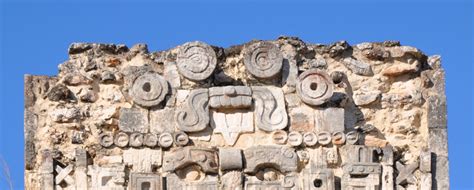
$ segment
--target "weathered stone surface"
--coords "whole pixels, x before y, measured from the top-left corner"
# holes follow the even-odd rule
[[[155,134],[159,134],[164,132],[173,133],[177,127],[177,125],[175,117],[175,108],[170,108],[166,107],[162,109],[152,110],[150,110],[150,132]]]
[[[144,133],[148,132],[149,127],[148,122],[148,111],[136,108],[122,108],[120,111],[119,127],[121,131],[128,132],[139,132]]]
[[[186,132],[196,132],[204,130],[209,124],[210,119],[209,118],[209,108],[208,104],[209,100],[208,89],[196,89],[191,92],[188,98],[184,107],[176,113],[176,121],[178,128]]]
[[[127,165],[132,166],[134,172],[147,173],[151,173],[153,168],[154,167],[158,167],[162,165],[162,151],[158,149],[158,150],[146,148],[142,148],[144,149],[132,149],[124,150],[123,155],[123,162]]]
[[[130,94],[133,99],[133,101],[139,105],[146,107],[150,107],[155,106],[161,103],[165,98],[168,93],[169,89],[167,81],[160,75],[156,73],[147,73],[137,77],[134,81],[130,91]]]
[[[365,106],[370,104],[380,99],[381,93],[380,91],[372,91],[374,92],[361,93],[355,94],[354,97],[354,103],[359,106]]]
[[[300,106],[302,107],[298,107],[291,109],[290,110],[289,115],[291,119],[290,122],[290,131],[295,131],[308,132],[315,131],[315,120],[313,112],[314,112],[312,108],[305,106]]]
[[[243,171],[250,173],[256,173],[260,166],[271,165],[282,172],[287,172],[296,171],[297,167],[297,155],[294,149],[281,146],[255,146],[244,150],[244,156],[247,163],[246,167]]]
[[[284,99],[282,91],[280,89],[273,87],[260,87],[254,86],[252,88],[253,92],[253,96],[255,103],[255,118],[256,126],[260,129],[264,131],[272,131],[286,128],[288,123],[288,116],[285,107]]]
[[[307,171],[303,173],[303,189],[312,190],[335,190],[335,181],[333,172],[329,169],[325,169],[325,170],[316,171],[312,172]]]
[[[163,185],[161,176],[156,174],[148,173],[131,173],[130,181],[130,185],[129,188],[138,190],[142,189],[153,190],[161,190]]]
[[[410,73],[416,72],[418,69],[417,65],[408,64],[404,63],[400,63],[400,64],[393,65],[383,70],[382,73],[384,76],[388,76],[393,77],[405,74]]]
[[[307,43],[295,37],[283,37],[269,41],[255,41],[227,48],[211,46],[201,42],[191,42],[164,51],[150,52],[145,44],[138,44],[129,49],[124,45],[80,43],[71,45],[68,60],[59,66],[59,73],[54,77],[25,75],[24,105],[25,147],[25,189],[258,189],[381,189],[388,190],[417,189],[449,189],[449,168],[447,138],[445,79],[439,56],[426,56],[420,50],[392,41],[359,44],[353,47],[344,41],[327,45]]]
[[[248,72],[257,78],[263,78],[263,79],[275,77],[281,71],[283,63],[283,58],[281,53],[277,46],[269,42],[257,42],[245,47],[243,51],[244,53],[244,61],[246,69]]]
[[[50,101],[69,101],[75,98],[73,94],[69,89],[69,88],[62,84],[59,84],[55,86],[51,88],[52,89],[48,92],[47,96]]]
[[[252,93],[250,87],[242,86],[228,86],[224,87],[215,87],[209,88],[209,106],[216,109],[223,108],[231,108],[235,109],[244,108],[248,108],[252,106]]]
[[[243,159],[242,152],[240,149],[230,148],[220,148],[219,151],[219,166],[221,170],[238,170],[243,168]]]
[[[243,186],[244,178],[243,174],[240,172],[235,171],[231,171],[231,172],[226,173],[222,176],[221,181],[221,189],[229,190],[233,189],[238,190],[243,190]]]
[[[234,145],[238,139],[241,133],[249,133],[254,131],[254,120],[253,116],[254,116],[252,112],[242,112],[226,113],[218,112],[213,110],[211,113],[211,125],[214,130],[214,133],[221,133],[227,145]]]
[[[344,115],[344,109],[342,108],[327,108],[325,109],[315,109],[314,112],[314,118],[315,128],[314,128],[316,132],[328,132],[332,133],[336,132],[343,131],[345,130]]]
[[[206,79],[213,74],[215,67],[216,69],[217,61],[216,54],[212,48],[208,45],[202,42],[195,41],[197,42],[190,42],[185,44],[180,47],[177,57],[177,62],[178,72],[186,78],[190,80],[198,81]]]
[[[88,175],[91,176],[91,189],[108,189],[115,190],[124,189],[125,177],[124,166],[122,165],[117,165],[113,167],[101,167],[93,165],[89,165],[88,168]]]
[[[185,147],[177,149],[173,152],[169,152],[165,153],[163,160],[163,171],[173,171],[184,168],[191,165],[195,164],[200,166],[202,171],[206,173],[216,173],[218,169],[217,152],[211,149],[195,147]]]
[[[302,101],[310,105],[317,106],[322,104],[328,101],[333,94],[333,85],[332,80],[325,72],[317,70],[309,70],[299,75],[296,90],[298,94]]]
[[[366,76],[370,76],[374,74],[373,73],[371,65],[368,64],[352,58],[346,58],[342,60],[342,63],[350,70],[354,73],[358,75]]]

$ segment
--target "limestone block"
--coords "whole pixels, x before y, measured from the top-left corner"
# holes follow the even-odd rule
[[[318,132],[323,132],[323,131],[331,133],[343,131],[345,130],[344,123],[344,109],[342,108],[328,108],[324,109],[315,109],[314,111],[314,115],[315,131]]]
[[[134,132],[147,133],[149,129],[148,118],[148,111],[137,108],[121,108],[120,110],[119,125],[120,130],[126,132]]]
[[[286,175],[281,177],[283,179],[275,180],[261,180],[254,176],[250,176],[246,177],[245,182],[245,189],[280,189],[291,190],[295,190],[299,189],[299,185],[297,176]]]
[[[175,108],[172,108],[166,107],[162,109],[152,110],[150,110],[150,132],[155,134],[159,134],[165,132],[172,133],[175,131],[176,125],[176,121],[174,117],[175,115]]]
[[[224,174],[221,179],[221,189],[228,190],[243,190],[243,187],[244,177],[242,173],[237,171],[231,171]]]
[[[164,77],[169,83],[172,88],[178,88],[181,86],[181,82],[180,77],[177,66],[178,65],[174,62],[165,62],[164,65]]]
[[[156,174],[150,173],[135,173],[135,172],[130,174],[130,183],[129,188],[133,190],[141,190],[145,189],[150,190],[162,190],[163,188],[162,184],[163,185],[161,176]]]
[[[162,165],[162,151],[159,149],[151,149],[147,148],[139,149],[134,149],[130,149],[124,150],[123,155],[123,159],[124,163],[130,166],[132,166],[132,170],[135,172],[142,173],[148,173],[152,172],[153,167],[157,167]]]
[[[291,119],[290,126],[290,131],[310,132],[315,131],[315,120],[314,118],[313,109],[309,107],[305,106],[302,106],[291,109],[290,108],[289,115]]]
[[[304,171],[302,175],[303,175],[302,179],[303,183],[303,189],[308,190],[335,190],[335,184],[334,175],[331,169],[323,169],[321,170],[314,171],[312,172],[308,171]]]
[[[294,149],[281,146],[277,146],[273,145],[273,146],[268,145],[266,146],[255,146],[244,150],[244,155],[247,165],[244,171],[248,173],[255,173],[260,166],[264,166],[270,164],[272,164],[277,167],[282,172],[287,172],[296,171],[297,167],[297,155]]]
[[[242,112],[239,111],[227,113],[211,110],[211,126],[214,130],[214,133],[221,133],[227,145],[234,145],[237,141],[241,133],[250,133],[254,131],[254,117],[253,113],[248,111]]]
[[[113,167],[100,167],[93,165],[89,165],[88,168],[88,175],[91,176],[91,189],[97,189],[120,190],[125,190],[125,187],[123,185],[125,181],[125,177],[124,166],[122,165],[117,165]]]
[[[223,170],[238,170],[243,168],[243,159],[242,152],[240,149],[232,148],[219,148],[219,167]]]
[[[88,162],[88,158],[87,151],[83,149],[79,148],[75,150],[75,159],[76,159],[74,171],[75,185],[75,189],[86,189],[90,186],[88,186],[87,168]]]
[[[167,187],[167,189],[183,189],[210,190],[218,190],[219,186],[219,184],[217,176],[213,175],[207,175],[205,176],[197,182],[195,181],[191,181],[183,180],[175,174],[171,174],[166,177]]]
[[[373,73],[371,65],[355,59],[351,58],[344,58],[342,61],[343,64],[350,70],[354,73],[358,75],[366,76],[370,76],[374,74]]]

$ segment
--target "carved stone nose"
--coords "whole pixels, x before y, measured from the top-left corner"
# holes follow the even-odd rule
[[[233,87],[227,87],[224,89],[224,93],[227,97],[228,96],[232,97],[237,95],[237,92],[235,88]]]

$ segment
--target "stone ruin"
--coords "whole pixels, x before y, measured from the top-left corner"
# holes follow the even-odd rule
[[[138,44],[130,48],[124,45],[85,43],[73,43],[69,49],[69,60],[59,65],[58,77],[25,75],[25,189],[54,189],[137,190],[186,189],[253,189],[356,190],[449,189],[445,84],[439,56],[427,56],[417,49],[392,41],[376,43],[362,43],[351,47],[345,40],[328,45],[306,43],[295,37],[281,37],[273,41],[254,41],[227,48],[212,46],[202,42],[190,42],[165,51],[149,52],[145,44]]]

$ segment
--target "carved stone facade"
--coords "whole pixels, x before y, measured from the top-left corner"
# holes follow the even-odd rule
[[[441,67],[439,56],[426,57],[420,50],[391,41],[376,43],[364,43],[353,46],[344,41],[328,45],[310,44],[293,37],[281,37],[273,41],[254,41],[224,49],[201,42],[190,42],[165,51],[149,52],[146,45],[139,44],[129,48],[123,45],[74,43],[69,47],[69,59],[60,65],[58,77],[25,75],[25,189],[111,189],[150,190],[173,189],[302,189],[314,190],[359,189],[373,190],[432,189],[449,189],[446,117],[446,100],[444,90],[444,72]]]

